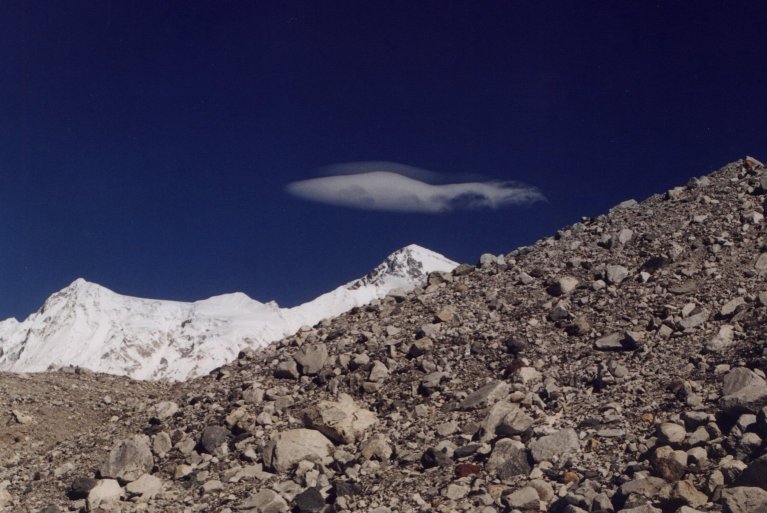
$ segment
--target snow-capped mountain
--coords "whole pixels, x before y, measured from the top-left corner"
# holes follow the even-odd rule
[[[453,270],[458,264],[443,256],[416,245],[410,245],[390,255],[385,261],[364,277],[346,284],[311,301],[292,308],[280,308],[275,302],[261,303],[242,293],[226,294],[191,303],[137,298],[120,295],[99,285],[80,279],[48,298],[40,310],[21,322],[12,318],[0,322],[0,371],[34,372],[71,365],[107,373],[127,375],[137,379],[185,379],[203,374],[235,358],[241,349],[260,347],[296,332],[302,326],[311,325],[382,297],[396,289],[409,290],[422,285],[429,272]]]

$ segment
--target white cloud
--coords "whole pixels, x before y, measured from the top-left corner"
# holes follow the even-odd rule
[[[365,171],[354,174],[347,173],[293,182],[286,187],[290,194],[305,199],[340,206],[369,210],[429,213],[439,213],[462,209],[496,208],[528,204],[546,199],[536,188],[513,182],[493,181],[431,184],[413,177],[427,177],[436,182],[441,176],[431,172],[410,168],[409,176],[388,169],[375,171],[370,170],[370,165],[360,166]],[[416,174],[412,170],[423,171]],[[380,164],[376,163],[359,163],[364,164]]]

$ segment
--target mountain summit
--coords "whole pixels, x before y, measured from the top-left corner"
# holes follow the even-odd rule
[[[234,359],[243,348],[256,348],[294,333],[304,325],[310,326],[398,290],[408,291],[423,284],[429,272],[453,270],[458,264],[443,256],[416,245],[410,245],[389,255],[385,261],[365,276],[294,308],[280,308],[275,302],[261,303],[242,293],[225,294],[192,303],[138,298],[120,295],[104,287],[80,278],[48,299],[40,310],[21,322],[14,319],[0,321],[0,371],[33,372],[73,365],[97,371],[128,376],[138,379],[185,379],[203,374]]]

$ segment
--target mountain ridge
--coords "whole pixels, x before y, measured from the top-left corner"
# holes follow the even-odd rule
[[[409,290],[422,283],[430,271],[451,271],[458,264],[428,249],[412,244],[394,252],[368,274],[296,307],[282,308],[274,301],[263,303],[239,291],[190,302],[142,298],[123,295],[79,277],[63,289],[51,295],[39,310],[22,321],[11,318],[0,322],[0,370],[17,372],[40,371],[71,365],[84,367],[91,370],[130,376],[137,379],[185,379],[203,374],[235,358],[239,351],[247,347],[255,348],[293,333],[305,325],[312,325],[323,319],[338,315],[351,308],[365,304],[398,289]]]

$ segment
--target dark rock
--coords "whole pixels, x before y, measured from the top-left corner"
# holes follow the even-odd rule
[[[212,425],[206,427],[203,431],[199,443],[201,450],[211,454],[219,447],[223,444],[228,442],[231,436],[230,430],[223,426],[217,425]]]
[[[325,506],[325,501],[318,488],[310,487],[294,497],[294,504],[299,513],[319,513]]]

